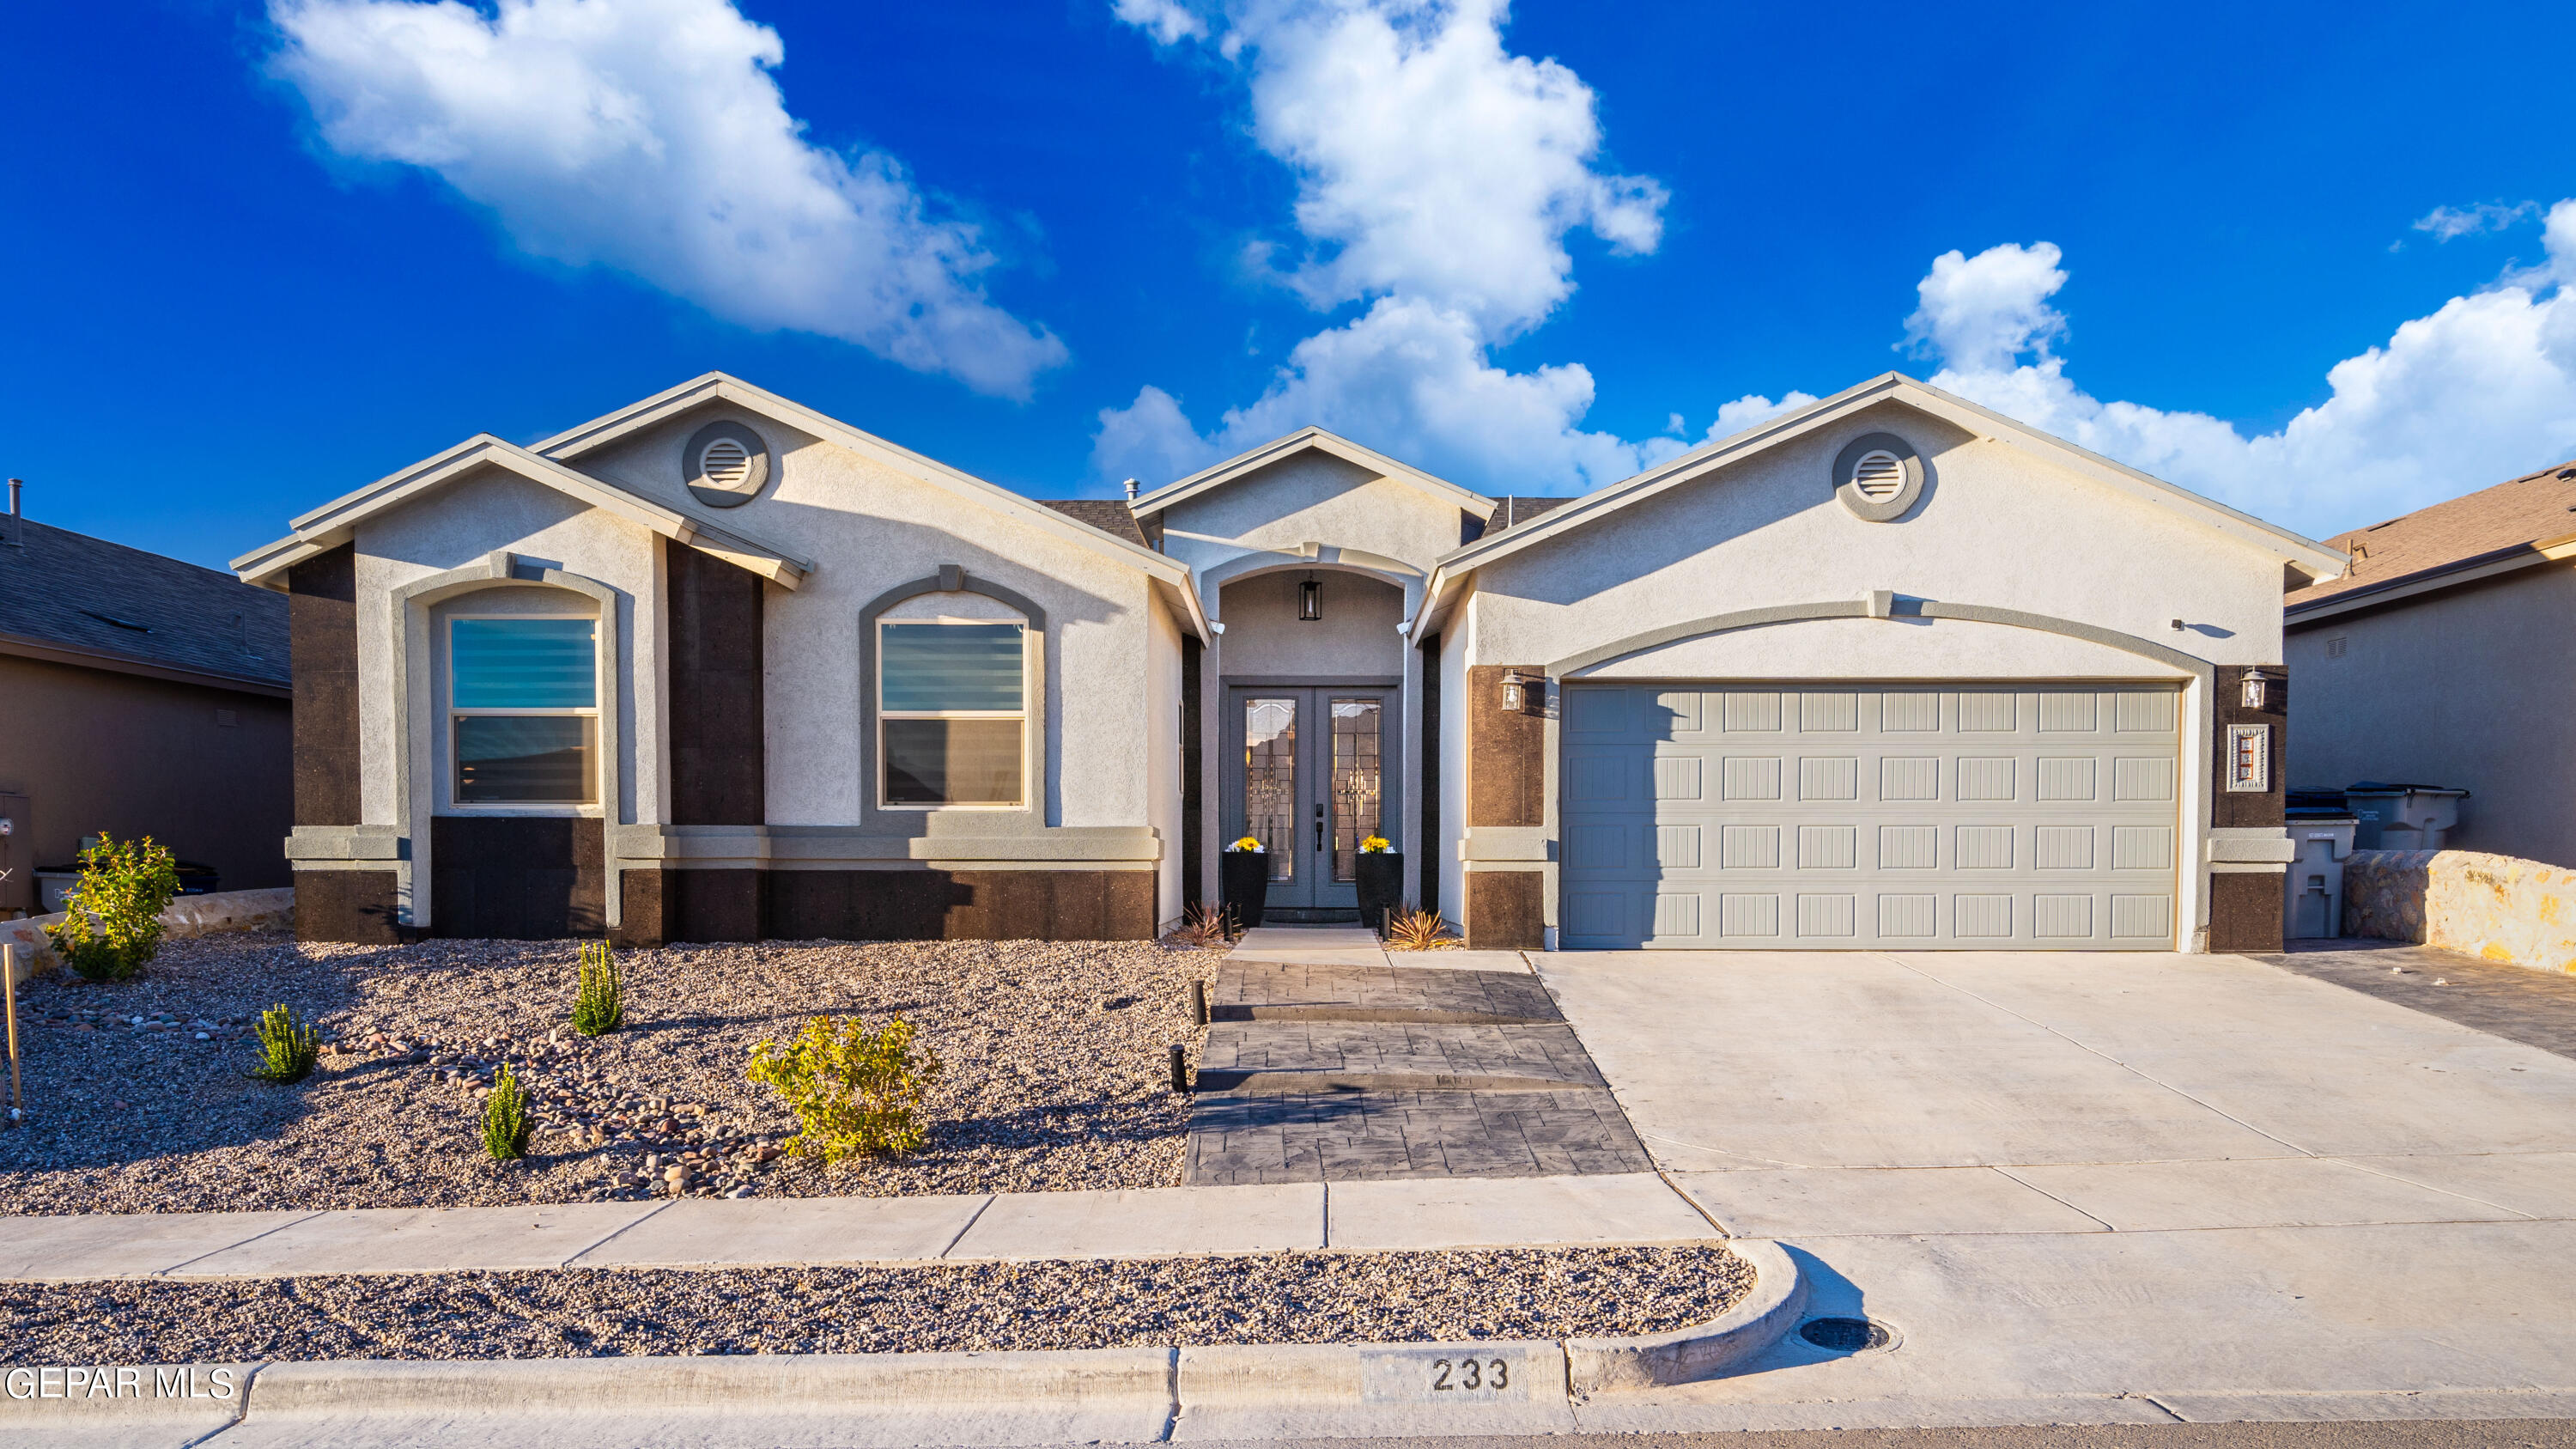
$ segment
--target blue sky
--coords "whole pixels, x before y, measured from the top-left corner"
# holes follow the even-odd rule
[[[715,367],[1037,496],[1110,495],[1128,472],[1157,484],[1258,438],[1314,421],[1486,491],[1578,492],[1789,402],[1899,367],[2248,510],[2323,535],[2576,456],[2576,206],[2576,153],[2556,93],[2576,29],[2570,7],[1980,6],[1972,27],[1930,8],[1381,0],[1074,0],[979,6],[802,5],[750,0],[514,0],[496,10],[376,0],[13,6],[0,19],[12,93],[0,259],[0,471],[28,479],[31,516],[218,566],[315,504],[483,429],[524,442]]]

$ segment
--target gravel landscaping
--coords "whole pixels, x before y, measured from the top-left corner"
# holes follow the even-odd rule
[[[812,1196],[1162,1187],[1180,1182],[1188,1103],[1168,1090],[1167,1045],[1192,1040],[1187,983],[1208,976],[1220,955],[1147,943],[759,943],[621,951],[628,996],[626,1029],[592,1040],[569,1028],[577,960],[573,942],[432,941],[394,949],[308,944],[264,932],[171,941],[137,980],[97,985],[57,972],[20,988],[19,1019],[29,1124],[0,1134],[0,1212],[45,1213],[328,1209],[618,1200],[666,1194]],[[795,1123],[776,1096],[743,1076],[756,1041],[791,1036],[812,1013],[907,1018],[947,1067],[928,1103],[931,1139],[919,1153],[828,1168],[778,1152]],[[305,1082],[281,1088],[249,1079],[259,1012],[282,1001],[324,1027],[323,1064]],[[538,1129],[525,1160],[495,1164],[478,1142],[480,1093],[504,1060],[536,1097]]]
[[[138,1280],[0,1284],[0,1358],[12,1363],[197,1362],[371,1358],[421,1359],[1068,1349],[1185,1344],[1448,1341],[1663,1332],[1716,1318],[1753,1286],[1750,1265],[1717,1243],[1654,1247],[1365,1254],[1305,1253],[1207,1259],[952,1264],[899,1268],[771,1268],[728,1270],[569,1270],[404,1276],[344,1276],[196,1283]]]

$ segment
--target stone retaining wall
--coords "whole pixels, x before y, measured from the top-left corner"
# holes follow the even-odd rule
[[[227,932],[266,929],[291,929],[295,891],[290,887],[178,897],[162,915],[166,939],[181,939]],[[58,913],[0,922],[0,941],[16,945],[17,980],[60,965],[43,928],[66,919]]]
[[[2343,935],[2400,940],[2555,972],[2576,972],[2576,872],[2519,858],[2475,852],[2443,851],[2354,851],[2344,863]]]

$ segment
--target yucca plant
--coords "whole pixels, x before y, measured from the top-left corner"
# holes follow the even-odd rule
[[[495,1160],[506,1161],[524,1157],[531,1131],[527,1095],[506,1063],[499,1068],[493,1087],[484,1102],[481,1127],[482,1140],[487,1153]]]
[[[1230,945],[1236,933],[1230,910],[1216,903],[1202,902],[1189,907],[1177,935],[1182,944],[1203,948],[1222,948]]]
[[[581,947],[578,985],[571,1023],[580,1034],[596,1037],[618,1030],[623,1021],[622,979],[612,951],[606,941],[586,943]]]
[[[1386,949],[1393,951],[1419,951],[1456,948],[1463,943],[1449,931],[1448,924],[1440,914],[1425,910],[1389,911],[1386,921]]]
[[[258,1030],[263,1060],[247,1074],[253,1078],[281,1085],[297,1082],[309,1075],[319,1058],[320,1029],[306,1023],[299,1023],[288,1006],[280,1003],[263,1013]]]

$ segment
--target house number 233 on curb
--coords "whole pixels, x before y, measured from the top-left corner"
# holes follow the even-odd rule
[[[1528,1350],[1522,1346],[1447,1346],[1373,1353],[1364,1360],[1362,1401],[1381,1403],[1453,1404],[1528,1400]]]
[[[1486,1389],[1498,1392],[1509,1388],[1509,1363],[1501,1358],[1486,1360],[1467,1358],[1455,1361],[1441,1357],[1431,1361],[1432,1375],[1429,1386],[1435,1392],[1459,1391],[1468,1392]]]

